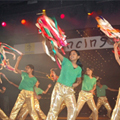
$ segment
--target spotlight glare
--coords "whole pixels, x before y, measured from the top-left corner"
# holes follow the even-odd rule
[[[43,9],[42,12],[45,16],[46,15],[46,11],[47,10]]]
[[[25,18],[24,20],[23,18],[21,21],[21,24],[25,24],[26,22]]]
[[[88,15],[91,15],[91,13],[88,13]]]
[[[43,9],[42,11],[45,12],[47,10]]]
[[[6,22],[2,22],[2,26],[5,27],[7,25]]]
[[[90,16],[93,15],[93,12],[87,14]]]
[[[61,19],[64,19],[65,17],[64,13],[63,15],[62,13],[60,16]]]

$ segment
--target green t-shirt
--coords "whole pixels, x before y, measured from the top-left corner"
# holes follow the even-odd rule
[[[22,78],[21,82],[19,86],[20,91],[21,90],[25,89],[23,90],[33,91],[33,88],[37,81],[36,77],[32,77],[30,78],[26,72],[22,72],[21,76]]]
[[[84,75],[83,77],[82,86],[82,90],[89,91],[93,89],[93,87],[96,83],[96,78],[95,77],[91,78],[87,75]]]
[[[58,82],[66,86],[70,86],[70,88],[73,84],[74,82],[75,84],[76,78],[77,78],[81,77],[81,73],[82,71],[81,67],[78,66],[77,68],[74,68],[71,61],[68,59],[64,57],[62,63],[62,67],[60,75],[57,82]]]
[[[105,85],[102,85],[101,89],[99,86],[96,86],[97,92],[97,97],[107,96],[106,95],[106,89],[109,88]]]
[[[43,93],[43,90],[39,88],[38,89],[35,85],[34,89],[36,94],[38,95]]]

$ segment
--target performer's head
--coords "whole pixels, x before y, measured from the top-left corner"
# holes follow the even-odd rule
[[[33,76],[34,74],[34,66],[32,64],[28,64],[25,68],[25,69],[28,74],[31,73],[32,73]]]
[[[80,53],[76,50],[71,50],[69,54],[69,58],[71,62],[76,62],[76,64],[82,68],[82,65],[80,61]]]
[[[99,86],[101,86],[100,80],[97,80],[97,86],[101,87]]]
[[[39,80],[38,82],[37,80],[36,87],[38,87],[40,83]]]
[[[86,68],[86,73],[88,76],[92,76],[94,69],[90,67],[88,68]]]

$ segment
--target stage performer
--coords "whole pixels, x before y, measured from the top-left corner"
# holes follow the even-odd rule
[[[50,76],[49,76],[52,81],[54,82],[58,80],[59,76],[56,75],[55,70],[54,72],[52,68],[50,71]],[[65,102],[63,101],[60,107],[60,108],[58,115],[66,106]],[[58,116],[54,119],[57,120]]]
[[[96,88],[96,78],[92,76],[93,72],[94,69],[92,68],[86,68],[86,74],[84,74],[82,84],[82,88],[79,94],[76,107],[77,111],[76,117],[77,117],[82,108],[86,101],[88,105],[93,112],[94,116],[93,115],[93,120],[98,120],[98,111],[94,101],[93,96],[94,91]]]
[[[119,87],[119,92],[117,98],[116,104],[113,111],[112,115],[111,120],[120,120],[120,89]],[[114,46],[114,52],[115,58],[119,65],[120,65],[120,60],[119,55],[117,51],[118,46],[120,43],[115,43]]]
[[[39,118],[35,109],[34,100],[34,90],[33,88],[37,82],[37,80],[34,76],[33,73],[34,75],[34,66],[30,64],[25,67],[26,72],[22,72],[22,71],[18,69],[19,64],[22,58],[22,54],[21,56],[19,56],[15,65],[15,71],[19,73],[20,75],[21,73],[22,80],[19,86],[19,88],[21,91],[19,94],[15,104],[11,112],[10,116],[10,120],[15,120],[19,111],[22,107],[24,103],[26,103],[29,110],[29,113],[33,120],[39,120]]]
[[[56,75],[55,71],[52,70],[57,68],[52,68],[50,71],[50,75],[46,75],[54,82],[58,80],[59,76]]]
[[[107,110],[107,115],[110,119],[111,116],[111,113],[112,109],[107,99],[106,94],[106,90],[114,91],[118,91],[119,90],[109,88],[108,86],[104,85],[103,86],[100,82],[100,80],[97,81],[97,86],[96,87],[98,100],[97,101],[97,107],[98,111],[99,109],[103,104]],[[92,113],[89,118],[92,118],[93,117],[93,113]]]
[[[0,109],[0,118],[3,120],[8,120],[8,118],[6,114],[4,113],[2,109]],[[4,88],[3,86],[1,90],[0,88],[0,93],[4,93],[6,90],[5,86]]]
[[[42,118],[44,120],[46,119],[46,116],[43,112],[40,107],[39,101],[41,97],[40,94],[46,94],[51,87],[51,85],[50,83],[45,91],[44,91],[40,88],[38,87],[40,83],[39,80],[34,88],[35,94],[35,108],[40,118]],[[23,106],[21,109],[19,114],[17,118],[20,120],[25,120],[25,119],[27,116],[29,112],[28,107],[27,109],[27,105],[25,102]]]
[[[38,87],[40,83],[38,80],[34,88],[35,95],[34,93],[35,97],[34,95],[35,103],[35,108],[41,118],[44,119],[46,118],[46,116],[42,111],[40,108],[39,101],[41,98],[42,97],[38,94],[46,94],[51,87],[51,84],[49,84],[47,89],[44,91]],[[27,116],[29,113],[29,109],[28,111],[27,105],[25,102],[24,105],[23,105],[17,118],[18,119],[20,120],[24,120]],[[19,86],[12,82],[8,80],[8,78],[4,75],[5,78],[9,83],[18,88]]]
[[[54,87],[51,98],[50,110],[49,111],[46,120],[55,120],[57,117],[60,110],[60,107],[63,101],[64,101],[67,107],[67,120],[75,120],[76,114],[76,101],[74,93],[74,91],[73,87],[74,87],[78,86],[81,82],[81,76],[82,70],[80,60],[79,61],[80,56],[79,52],[75,50],[72,50],[69,55],[69,59],[68,59],[64,57],[59,53],[57,49],[54,50],[56,50],[56,54],[58,57],[62,62],[62,67],[60,75]],[[75,82],[77,78],[77,82],[75,84]]]

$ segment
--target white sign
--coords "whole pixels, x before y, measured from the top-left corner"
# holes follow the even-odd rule
[[[40,42],[36,42],[34,43],[30,43],[22,44],[14,45],[14,48],[18,49],[20,51],[24,54],[38,54],[45,53],[43,49],[42,43]]]
[[[83,50],[89,50],[98,49],[113,48],[113,45],[109,45],[107,42],[108,37],[107,39],[107,37],[95,36],[93,37],[86,37],[82,38],[68,39],[67,41],[69,45],[65,48],[65,51],[69,51],[73,49],[80,50],[78,51]]]
[[[73,49],[80,50],[78,51],[83,50],[89,50],[100,49],[113,48],[113,45],[109,45],[107,42],[107,39],[109,38],[100,36],[95,36],[93,37],[87,37],[81,38],[67,39],[68,44],[69,44],[65,49],[65,51],[71,51]],[[45,53],[43,49],[42,43],[40,42],[36,42],[34,43],[28,43],[24,44],[14,45],[14,48],[18,49],[20,51],[24,54],[38,54]]]

